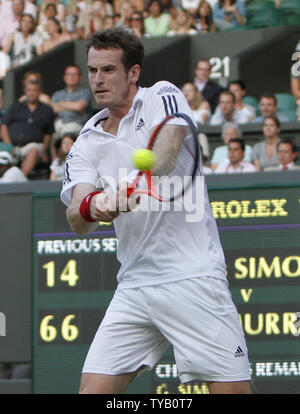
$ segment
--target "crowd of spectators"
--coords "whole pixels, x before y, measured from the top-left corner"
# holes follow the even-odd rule
[[[231,27],[246,24],[246,0],[56,0],[6,0],[0,4],[0,52],[8,70],[23,64],[63,43],[77,38],[84,39],[90,33],[112,27],[125,27],[140,37],[188,35],[226,30]],[[230,81],[225,89],[211,78],[211,63],[207,60],[200,58],[196,65],[193,79],[183,85],[179,85],[189,104],[200,130],[203,125],[218,126],[224,143],[211,152],[208,139],[204,133],[199,133],[199,140],[202,148],[205,174],[261,171],[299,168],[295,163],[298,153],[294,142],[281,137],[281,123],[290,119],[278,111],[276,96],[270,93],[262,94],[257,107],[243,101],[247,93],[245,82],[239,79]],[[81,128],[92,114],[92,97],[89,90],[81,87],[82,74],[78,66],[71,64],[63,72],[64,89],[56,91],[50,96],[43,92],[41,72],[28,71],[23,78],[24,93],[2,115],[0,133],[0,177],[13,177],[13,171],[18,180],[29,180],[40,163],[47,166],[50,180],[62,180],[66,156]],[[251,123],[262,123],[262,141],[252,147],[244,142],[240,126]],[[299,76],[291,76],[291,91],[298,105],[297,116],[300,121],[300,89]],[[2,96],[0,94],[0,104],[2,108]],[[2,143],[6,145],[5,149],[1,148]]]

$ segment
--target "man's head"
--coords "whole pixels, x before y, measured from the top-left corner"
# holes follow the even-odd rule
[[[222,137],[225,144],[228,145],[228,144],[231,139],[240,138],[241,138],[242,134],[242,133],[238,125],[232,122],[227,122],[223,124],[222,129]]]
[[[25,6],[25,0],[13,0],[12,3],[12,10],[15,17],[19,17],[20,18],[24,12]]]
[[[263,117],[272,116],[276,115],[277,107],[277,100],[274,94],[263,94],[260,99],[260,110]]]
[[[298,151],[297,147],[293,141],[292,139],[286,138],[284,139],[280,139],[282,140],[278,143],[277,148],[278,160],[280,164],[285,166],[286,165],[292,162],[294,162],[298,155]]]
[[[41,88],[39,83],[34,83],[26,82],[25,84],[24,91],[27,103],[30,104],[35,104],[39,101],[39,97],[41,92]]]
[[[209,61],[205,60],[199,60],[195,69],[195,74],[196,78],[200,83],[208,80],[210,76],[211,72],[211,65]]]
[[[119,28],[113,28],[101,32],[97,32],[89,36],[87,41],[89,82],[92,91],[98,104],[107,106],[120,105],[122,101],[126,101],[131,92],[136,89],[144,57],[144,48],[139,38],[125,29]]]
[[[230,161],[231,165],[237,165],[244,159],[245,151],[245,144],[243,140],[239,138],[234,138],[236,139],[231,139],[228,145],[228,157]]]
[[[234,94],[236,102],[242,102],[244,95],[245,97],[246,91],[245,84],[240,80],[234,80],[229,83],[229,85],[228,89]]]
[[[63,77],[65,84],[67,88],[77,88],[81,82],[82,76],[80,67],[76,65],[70,65],[65,68],[64,77]]]
[[[235,99],[235,97],[233,93],[229,91],[225,91],[220,94],[219,102],[219,106],[224,117],[231,117],[234,111]]]

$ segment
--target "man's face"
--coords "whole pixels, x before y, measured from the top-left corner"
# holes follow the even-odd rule
[[[292,146],[288,143],[280,143],[278,147],[278,159],[280,164],[285,165],[286,165],[294,161],[297,155],[297,153],[293,153],[292,148]]]
[[[241,102],[245,94],[245,92],[241,87],[239,84],[231,84],[229,88],[229,89],[235,96],[236,102]]]
[[[40,89],[39,85],[35,84],[27,83],[25,90],[26,101],[29,103],[34,103],[38,102],[40,93]]]
[[[19,16],[23,14],[24,10],[24,4],[22,0],[13,0],[12,5],[12,9],[15,16]]]
[[[268,119],[268,118],[264,120],[263,129],[263,130],[265,137],[270,137],[270,138],[274,137],[279,133],[280,129],[277,125],[275,121],[272,119]]]
[[[234,108],[234,103],[233,98],[231,95],[227,94],[222,94],[220,97],[219,105],[222,112],[224,116],[225,116],[233,112]]]
[[[228,145],[228,157],[232,165],[236,165],[240,163],[243,160],[244,156],[244,152],[241,148],[240,144],[237,142],[230,142]]]
[[[122,60],[123,51],[119,49],[100,49],[98,50],[92,47],[89,51],[88,56],[88,65],[89,81],[90,87],[94,95],[96,101],[99,106],[105,106],[111,108],[121,106],[126,106],[128,102],[128,96],[131,85],[137,82],[139,75],[139,65],[134,65],[127,73]]]
[[[66,86],[69,87],[78,87],[81,81],[81,75],[80,71],[77,67],[69,66],[71,67],[67,67],[64,74],[64,81]]]
[[[198,81],[201,82],[208,80],[210,76],[211,71],[211,67],[209,62],[203,61],[199,61],[195,70],[195,75]]]
[[[277,108],[276,104],[273,98],[269,98],[263,97],[260,102],[260,108],[262,116],[266,117],[267,116],[271,116],[275,115]]]

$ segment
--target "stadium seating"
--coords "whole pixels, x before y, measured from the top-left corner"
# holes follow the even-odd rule
[[[292,94],[284,93],[276,93],[275,95],[277,100],[277,104],[278,110],[287,110],[296,111],[296,102],[294,97]]]
[[[252,96],[245,96],[243,99],[243,101],[245,104],[250,105],[256,108],[256,110],[258,106],[258,102],[257,98],[256,98]]]
[[[2,142],[0,142],[0,151],[6,151],[13,155],[13,149],[14,151],[13,145],[8,143]]]
[[[278,9],[282,17],[282,23],[286,25],[299,25],[300,23],[300,0],[283,0],[279,6]]]

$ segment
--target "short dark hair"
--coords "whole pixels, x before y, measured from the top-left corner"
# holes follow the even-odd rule
[[[235,85],[235,84],[239,85],[242,90],[245,91],[246,89],[245,83],[241,80],[233,80],[229,82],[228,89],[231,85]]]
[[[234,138],[230,140],[228,144],[228,145],[233,142],[241,144],[240,145],[240,147],[243,152],[245,152],[245,143],[243,139],[239,138]]]
[[[283,138],[278,142],[277,147],[278,149],[281,143],[282,144],[289,144],[291,147],[293,153],[298,152],[298,150],[297,146],[292,138]]]
[[[223,91],[222,90],[219,96],[219,102],[222,95],[230,95],[232,97],[233,101],[234,104],[236,100],[235,95],[229,90],[227,89]]]
[[[266,119],[270,119],[274,121],[278,128],[282,127],[281,126],[281,125],[280,121],[276,115],[270,115],[265,117],[264,118],[263,123],[264,123]]]
[[[139,38],[135,35],[131,33],[128,29],[120,28],[111,28],[106,30],[98,32],[88,35],[86,45],[88,53],[91,47],[98,49],[119,49],[123,51],[122,61],[127,72],[129,71],[131,67],[137,64],[141,67],[143,63],[144,57],[144,47]]]
[[[264,98],[273,99],[273,100],[276,106],[277,104],[277,99],[275,95],[276,94],[270,93],[265,93],[261,95],[260,100],[260,102],[262,98]]]

